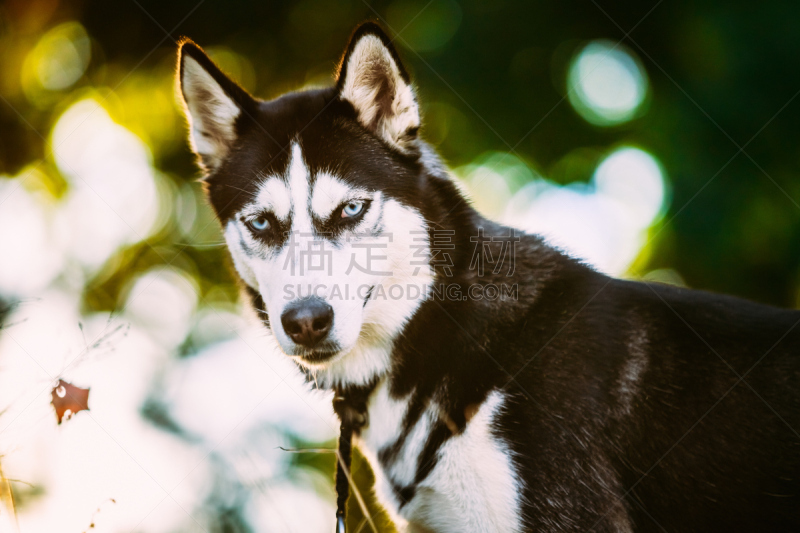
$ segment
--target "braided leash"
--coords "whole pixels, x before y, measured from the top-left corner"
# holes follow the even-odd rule
[[[349,495],[349,481],[351,461],[352,441],[353,434],[367,424],[368,417],[366,403],[367,398],[372,387],[365,387],[346,390],[336,390],[333,402],[333,407],[341,422],[337,458],[337,466],[335,484],[337,496],[336,527],[336,533],[346,533],[346,505]]]
[[[336,527],[336,533],[346,533],[346,505],[349,494],[349,484],[347,475],[345,469],[349,472],[351,463],[351,449],[353,430],[351,425],[342,422],[340,429],[340,434],[338,444],[336,480],[335,484],[337,496]]]

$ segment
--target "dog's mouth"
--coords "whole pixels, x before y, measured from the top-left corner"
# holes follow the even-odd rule
[[[311,364],[320,364],[326,362],[330,360],[337,355],[338,351],[321,351],[313,350],[306,354],[300,355],[300,358],[304,361]]]
[[[299,359],[304,363],[312,365],[318,365],[329,361],[338,355],[341,350],[337,343],[328,341],[327,342],[323,342],[311,349],[301,349],[297,348],[290,355]]]

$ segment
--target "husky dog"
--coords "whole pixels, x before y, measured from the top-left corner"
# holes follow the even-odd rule
[[[420,138],[420,106],[409,77],[389,37],[374,23],[356,29],[342,59],[333,87],[289,93],[270,101],[256,100],[231,80],[191,41],[181,43],[178,74],[190,127],[190,143],[203,168],[209,200],[220,220],[231,257],[253,306],[279,348],[320,388],[333,390],[362,423],[354,439],[375,470],[377,496],[401,530],[446,532],[705,531],[800,532],[800,313],[677,287],[612,279],[547,245],[540,237],[519,233],[484,218],[469,205],[430,146]]]

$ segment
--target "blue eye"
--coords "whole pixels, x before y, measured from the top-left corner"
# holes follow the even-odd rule
[[[363,210],[364,206],[364,202],[360,201],[352,201],[346,205],[343,209],[341,214],[342,218],[354,217],[360,214]]]
[[[265,230],[269,227],[269,222],[266,216],[261,216],[250,220],[248,224],[254,231],[261,232]]]

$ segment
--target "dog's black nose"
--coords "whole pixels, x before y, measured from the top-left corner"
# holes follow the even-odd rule
[[[286,308],[281,316],[281,322],[285,332],[294,342],[308,348],[313,347],[327,336],[332,324],[334,315],[332,307],[322,299],[313,297],[300,300],[290,303]]]

